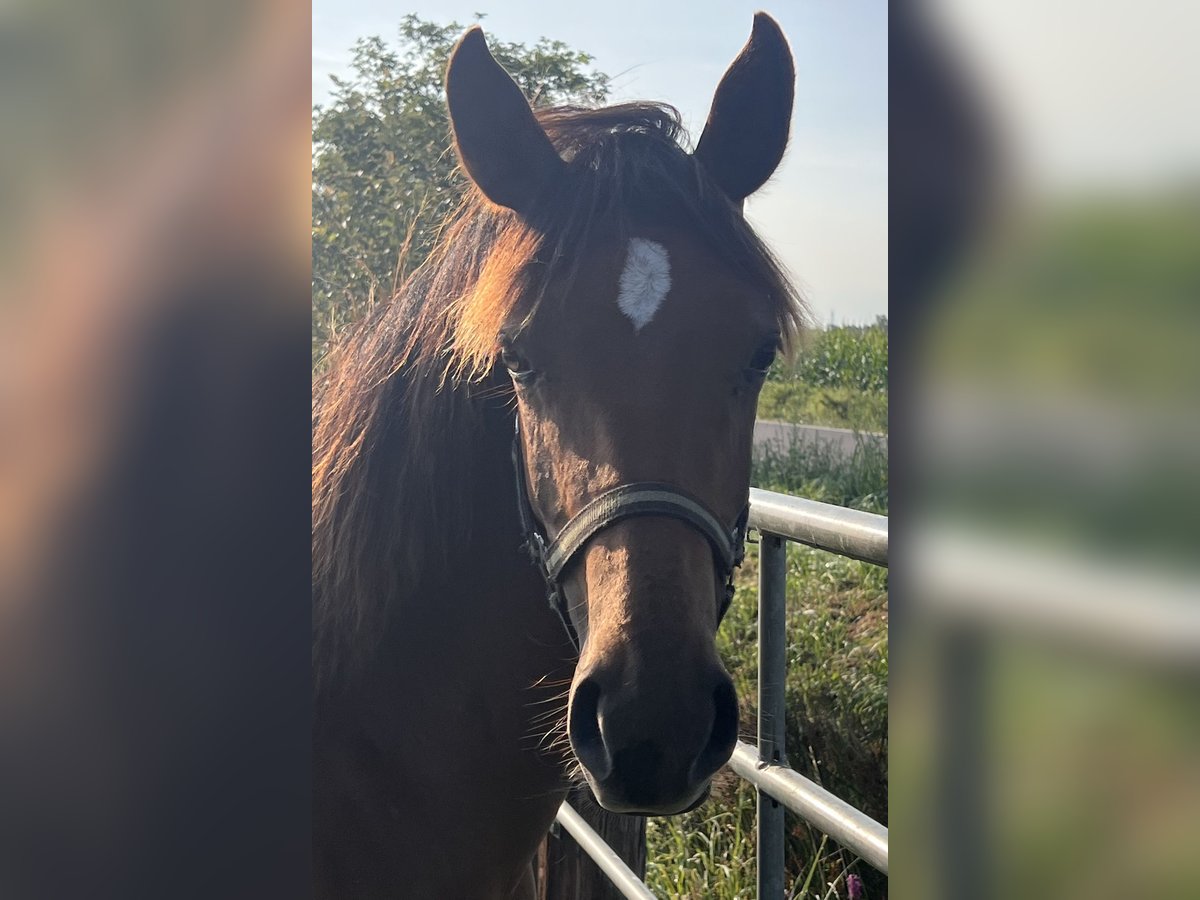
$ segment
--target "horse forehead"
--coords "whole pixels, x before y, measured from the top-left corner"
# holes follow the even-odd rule
[[[585,251],[575,278],[563,286],[559,301],[543,306],[533,323],[534,340],[571,369],[586,367],[595,375],[611,367],[668,365],[672,361],[691,357],[720,356],[722,347],[740,348],[746,333],[757,330],[768,310],[758,310],[754,299],[759,293],[696,238],[672,230],[648,228],[617,239],[599,241]]]
[[[735,328],[748,309],[734,298],[746,294],[746,287],[711,252],[687,236],[668,231],[648,230],[624,239],[600,252],[601,270],[593,275],[594,300],[588,304],[592,312],[608,322],[614,335],[634,338],[631,346],[644,348],[675,332],[681,336],[703,321]],[[576,308],[575,314],[587,316],[583,309]]]

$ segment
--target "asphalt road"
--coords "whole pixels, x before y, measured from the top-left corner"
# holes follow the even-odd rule
[[[887,448],[887,435],[871,432],[857,432],[847,429],[795,424],[770,420],[759,420],[755,422],[754,440],[756,448],[763,449],[773,445],[776,450],[785,451],[794,443],[817,443],[831,446],[837,451],[847,456],[853,454],[859,440],[880,442],[885,452]]]

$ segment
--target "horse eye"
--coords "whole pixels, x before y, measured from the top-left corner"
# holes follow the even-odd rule
[[[504,342],[501,347],[501,361],[515,379],[527,378],[533,371],[527,359],[514,348],[511,343]]]
[[[771,342],[763,345],[757,350],[751,359],[747,368],[751,372],[765,375],[767,371],[774,362],[778,349],[778,345],[777,341],[773,340]]]

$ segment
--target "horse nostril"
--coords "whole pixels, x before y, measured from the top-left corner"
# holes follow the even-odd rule
[[[729,760],[736,742],[738,730],[738,707],[736,693],[731,681],[724,677],[713,691],[713,723],[708,742],[693,764],[691,774],[692,780],[699,781],[709,778]]]
[[[585,678],[575,688],[571,702],[568,728],[571,746],[578,760],[595,779],[602,780],[608,776],[612,767],[612,762],[601,733],[598,714],[601,691],[599,684],[591,678]]]

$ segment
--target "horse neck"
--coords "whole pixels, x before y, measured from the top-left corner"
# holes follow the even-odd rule
[[[520,538],[511,452],[513,413],[494,401],[476,399],[470,387],[460,386],[439,391],[429,413],[441,420],[436,425],[442,429],[425,449],[427,467],[412,470],[412,477],[428,479],[422,486],[430,529],[423,530],[428,540],[420,581],[428,585],[455,581],[465,562],[512,567],[522,562],[516,551]]]
[[[429,471],[429,526],[422,531],[443,536],[427,546],[406,615],[395,622],[409,643],[426,633],[479,660],[494,656],[494,666],[478,665],[480,673],[508,671],[525,683],[563,665],[572,655],[560,623],[545,602],[545,584],[522,548],[523,537],[517,508],[516,473],[512,464],[513,411],[507,404],[476,399],[496,392],[494,387],[460,388],[438,394],[437,403],[447,426],[427,453],[434,466]]]
[[[365,444],[362,476],[365,514],[356,519],[355,552],[364,577],[351,601],[390,619],[404,621],[426,606],[441,607],[463,569],[504,564],[506,557],[495,549],[510,535],[512,548],[520,541],[509,452],[513,415],[497,402],[479,399],[488,389],[442,382],[435,374],[415,369],[402,372],[389,388],[390,395],[375,412],[372,429],[375,439]],[[391,624],[375,619],[372,627],[378,633]]]
[[[520,534],[511,461],[512,412],[499,402],[482,399],[496,386],[441,385],[437,376],[415,368],[402,371],[368,404],[358,383],[323,400],[317,415],[351,420],[352,426],[340,429],[337,445],[323,455],[324,469],[338,472],[340,480],[321,487],[327,503],[314,525],[314,547],[320,547],[322,564],[314,573],[314,652],[320,692],[359,677],[386,641],[433,626],[417,621],[432,614],[469,619],[475,605],[485,601],[486,591],[471,590],[472,583],[506,586],[523,583],[527,591],[532,570],[518,551]],[[513,607],[521,611],[534,605],[528,602]]]

